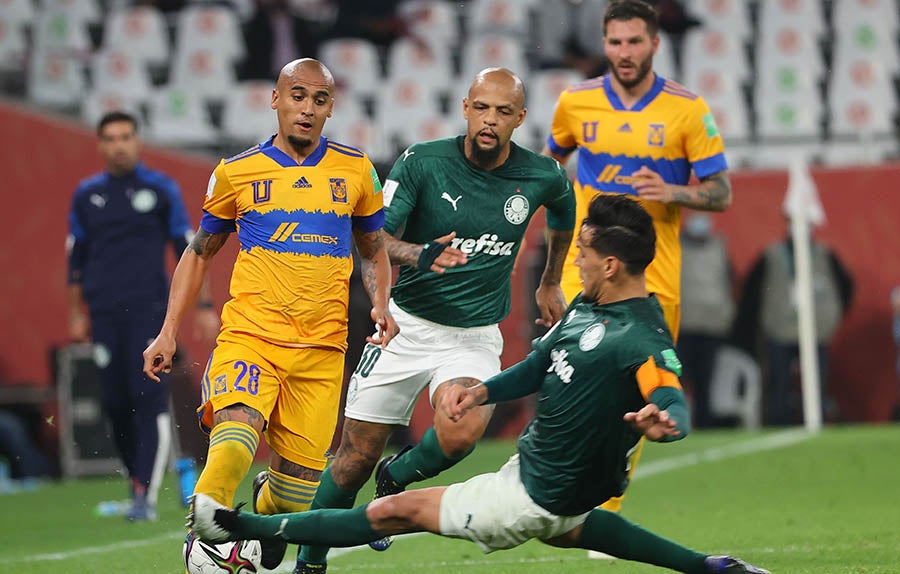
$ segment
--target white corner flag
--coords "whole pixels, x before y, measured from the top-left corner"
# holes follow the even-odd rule
[[[801,158],[795,158],[790,165],[788,188],[783,205],[783,212],[791,218],[791,231],[794,248],[794,267],[796,271],[795,283],[797,308],[801,374],[804,419],[807,430],[815,432],[821,429],[822,423],[820,376],[818,369],[817,351],[810,246],[810,225],[822,225],[825,221],[825,215],[815,183],[810,174],[806,161]]]

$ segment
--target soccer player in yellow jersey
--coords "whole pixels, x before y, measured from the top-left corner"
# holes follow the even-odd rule
[[[559,95],[551,131],[544,153],[563,163],[577,149],[576,222],[584,220],[590,200],[598,193],[621,193],[634,198],[652,215],[657,236],[656,256],[646,271],[647,286],[658,298],[673,338],[677,339],[679,323],[681,257],[679,236],[681,207],[710,211],[723,211],[730,205],[732,194],[722,140],[710,110],[702,98],[683,87],[654,73],[651,61],[659,45],[657,13],[649,4],[640,0],[622,0],[609,3],[603,19],[604,45],[610,73],[572,86]],[[578,249],[572,244],[564,268],[561,286],[570,301],[581,289],[578,271],[574,264]],[[602,507],[616,511],[621,507],[621,498],[613,498]],[[632,473],[639,457],[642,441],[631,459]],[[692,169],[699,180],[698,184],[689,184]]]
[[[219,163],[209,181],[199,232],[183,254],[174,274],[165,320],[159,335],[144,352],[144,372],[152,379],[170,370],[179,323],[195,299],[211,258],[218,252],[230,233],[237,231],[240,247],[230,283],[231,298],[222,310],[222,327],[203,376],[200,420],[210,436],[207,462],[195,489],[229,506],[254,457],[262,432],[272,451],[266,480],[255,483],[257,512],[267,514],[307,510],[313,500],[334,432],[340,400],[347,332],[348,285],[352,266],[351,249],[354,240],[361,256],[362,278],[373,305],[371,316],[379,329],[368,341],[384,347],[399,330],[388,309],[391,269],[382,230],[384,220],[381,184],[366,154],[320,136],[333,107],[334,80],[329,70],[316,60],[304,59],[289,63],[281,70],[271,104],[278,117],[278,133],[267,141]],[[271,570],[281,562],[285,547],[276,543],[263,545],[263,565]]]

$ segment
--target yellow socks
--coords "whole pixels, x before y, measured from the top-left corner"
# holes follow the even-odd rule
[[[308,510],[314,498],[319,482],[312,482],[290,476],[273,470],[269,467],[268,472],[269,477],[260,490],[256,503],[257,512],[261,514],[270,514],[294,512],[302,512]]]
[[[232,421],[227,421],[215,425],[210,434],[210,441],[206,464],[196,484],[195,491],[207,494],[221,504],[233,506],[235,492],[249,470],[259,444],[259,436],[252,427],[244,423]]]

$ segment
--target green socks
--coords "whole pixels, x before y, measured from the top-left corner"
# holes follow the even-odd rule
[[[393,461],[389,466],[390,474],[396,482],[404,487],[412,483],[436,476],[444,470],[451,467],[464,458],[474,450],[474,446],[462,456],[455,458],[448,458],[442,450],[434,428],[430,427],[423,436],[419,444]]]
[[[350,509],[322,509],[296,513],[273,515],[260,515],[248,513],[240,513],[237,519],[238,525],[234,532],[239,539],[268,539],[273,538],[296,544],[308,544],[346,547],[364,544],[383,536],[373,530],[366,516],[366,505]]]
[[[643,562],[690,574],[705,574],[707,570],[704,561],[707,555],[698,553],[648,531],[612,512],[596,509],[590,513],[584,524],[578,546],[587,549],[600,551],[624,559]]]
[[[348,509],[353,507],[357,493],[344,491],[336,485],[328,468],[321,476],[321,481],[310,510],[314,510],[326,508],[341,509]],[[298,552],[298,559],[307,563],[324,564],[329,550],[329,546],[318,546],[302,545]]]

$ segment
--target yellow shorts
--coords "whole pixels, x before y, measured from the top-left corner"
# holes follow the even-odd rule
[[[198,409],[201,426],[207,431],[212,428],[216,411],[238,404],[244,404],[260,412],[267,421],[265,436],[270,448],[285,459],[315,470],[323,470],[326,465],[325,453],[331,444],[336,425],[343,381],[344,353],[336,349],[319,348],[292,348],[275,345],[255,337],[223,332],[218,339],[203,376],[201,405]]]

